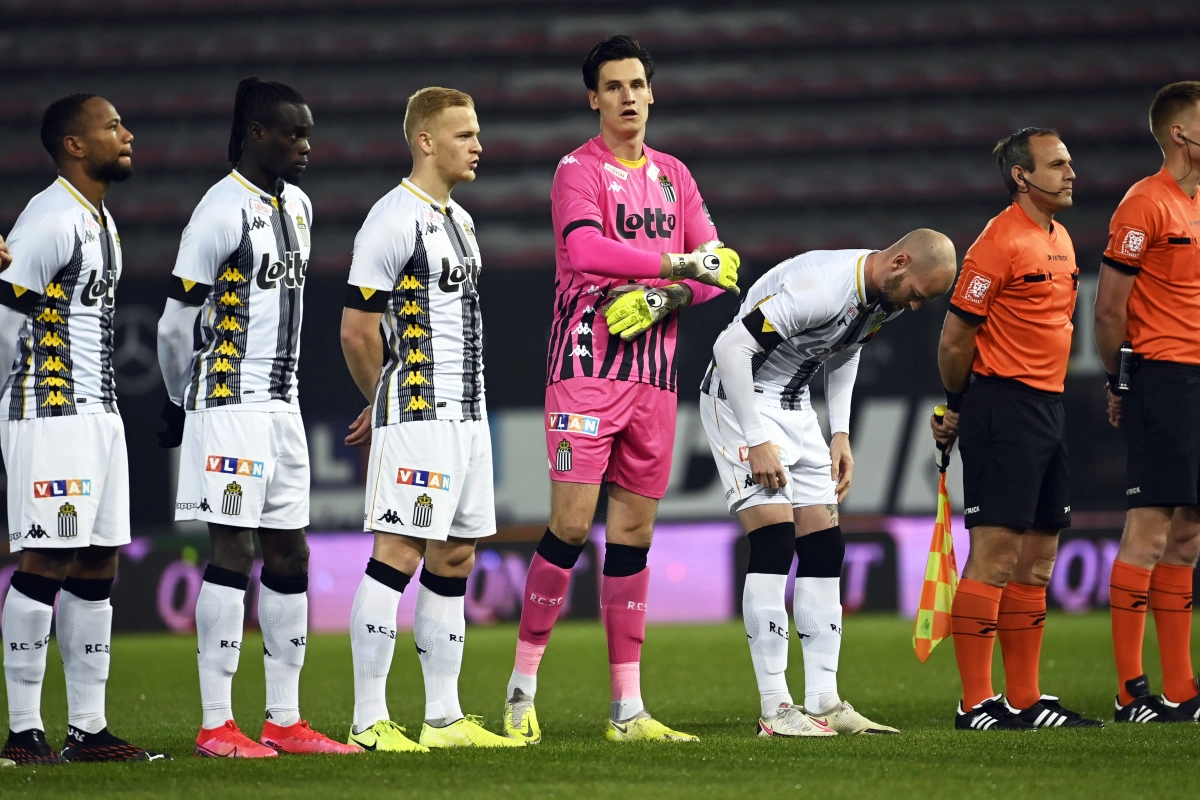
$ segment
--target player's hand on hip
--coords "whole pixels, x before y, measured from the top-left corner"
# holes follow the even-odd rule
[[[618,334],[624,341],[630,341],[643,333],[680,305],[678,294],[638,284],[629,284],[612,288],[608,293],[608,299],[601,309],[611,334]]]
[[[12,263],[12,257],[7,244],[2,235],[0,235],[0,270],[2,270]]]
[[[733,250],[724,246],[722,242],[715,240],[701,244],[691,254],[667,254],[671,267],[670,278],[675,279],[692,279],[705,284],[718,287],[736,295],[741,294],[737,284],[740,256]]]
[[[1122,407],[1123,397],[1120,395],[1114,395],[1111,390],[1106,388],[1107,404],[1107,414],[1109,423],[1112,427],[1120,429],[1122,422]]]
[[[835,489],[839,503],[843,502],[852,482],[854,464],[848,434],[843,432],[833,434],[830,448],[831,462],[831,477],[836,483]]]
[[[777,446],[770,442],[766,442],[761,444],[749,447],[747,459],[755,482],[767,489],[779,489],[787,484],[787,473],[784,469],[780,459]]]
[[[367,406],[349,426],[351,433],[345,438],[344,443],[348,446],[370,446],[372,434],[372,406]]]

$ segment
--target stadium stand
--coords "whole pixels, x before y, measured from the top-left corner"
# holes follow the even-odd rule
[[[199,197],[223,170],[232,92],[238,78],[251,73],[290,82],[307,95],[317,121],[308,189],[322,233],[311,266],[316,274],[346,270],[352,238],[371,204],[403,175],[409,160],[400,129],[406,96],[425,84],[453,85],[475,95],[483,128],[482,180],[458,193],[476,218],[490,267],[549,268],[553,260],[547,193],[555,161],[595,131],[577,69],[592,42],[617,31],[637,34],[659,61],[650,144],[687,159],[727,240],[759,267],[804,249],[885,244],[915,224],[940,227],[964,249],[1004,199],[988,151],[998,137],[1026,124],[1057,126],[1070,146],[1080,174],[1076,207],[1065,218],[1086,265],[1098,261],[1108,217],[1127,185],[1157,166],[1145,127],[1145,107],[1157,86],[1191,75],[1200,27],[1200,7],[1182,3],[1054,0],[928,5],[914,11],[886,2],[755,3],[733,10],[715,1],[660,6],[615,1],[599,14],[587,7],[537,1],[462,0],[437,4],[321,0],[236,2],[125,0],[94,4],[62,0],[0,0],[0,77],[6,88],[0,106],[0,231],[9,229],[25,201],[48,181],[52,165],[35,138],[38,119],[47,102],[69,91],[94,90],[113,100],[136,136],[138,179],[114,193],[111,205],[122,226],[128,276],[160,272],[172,259],[180,232]]]

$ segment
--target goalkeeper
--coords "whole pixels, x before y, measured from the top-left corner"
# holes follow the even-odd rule
[[[504,734],[534,744],[541,736],[534,707],[538,667],[567,590],[570,573],[588,538],[602,482],[608,482],[608,509],[601,606],[608,643],[612,696],[607,738],[614,741],[696,739],[653,720],[642,705],[639,676],[641,644],[645,633],[648,580],[647,559],[658,502],[666,492],[672,459],[676,411],[675,343],[679,308],[737,290],[738,254],[722,246],[692,176],[680,161],[643,145],[655,65],[633,38],[618,35],[596,45],[585,59],[582,72],[591,108],[599,114],[600,134],[560,160],[551,193],[556,250],[556,302],[547,364],[546,439],[552,483],[550,521],[528,572],[514,670],[507,690]]]

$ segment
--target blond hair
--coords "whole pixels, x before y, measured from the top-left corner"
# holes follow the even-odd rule
[[[416,92],[408,99],[404,123],[404,135],[411,149],[415,149],[415,141],[418,134],[423,131],[428,132],[429,124],[439,112],[448,108],[461,107],[474,108],[472,96],[458,90],[440,87],[426,87]]]

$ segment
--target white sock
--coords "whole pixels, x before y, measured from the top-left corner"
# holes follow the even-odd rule
[[[353,731],[359,733],[378,722],[389,718],[386,702],[386,683],[394,652],[396,619],[401,593],[365,574],[354,598],[351,617],[351,639],[353,663],[355,704],[354,710]]]
[[[517,690],[521,691],[526,698],[530,700],[535,698],[537,687],[537,675],[526,675],[514,669],[510,677],[507,689],[507,698],[512,698]]]
[[[6,681],[10,732],[20,732],[32,729],[44,730],[40,709],[41,692],[46,666],[46,656],[50,635],[53,607],[32,599],[11,586],[7,594],[1,623],[4,646],[4,669]]]
[[[299,706],[299,677],[305,659],[307,628],[308,600],[306,592],[280,593],[261,584],[259,595],[259,619],[264,641],[264,662],[266,685],[266,718],[279,726],[290,726],[300,721]]]
[[[443,725],[452,723],[463,717],[458,696],[458,679],[461,668],[465,636],[465,619],[464,596],[441,596],[423,584],[419,587],[414,620],[414,637],[422,667],[426,694],[425,720]]]
[[[795,581],[794,610],[797,631],[802,643],[805,678],[805,707],[809,712],[819,714],[828,712],[840,703],[837,687],[837,673],[842,634],[842,609],[840,599],[840,578],[797,577]]]
[[[746,577],[743,599],[743,618],[748,637],[751,657],[760,695],[761,713],[765,719],[775,716],[781,703],[792,703],[786,679],[790,625],[785,605],[787,575],[749,573]]]
[[[233,676],[238,668],[243,634],[245,590],[204,581],[196,602],[196,621],[200,686],[203,716],[202,727],[209,729],[217,728],[233,718],[231,693]]]
[[[94,601],[85,600],[64,589],[59,595],[56,636],[59,645],[65,672],[68,705],[68,721],[71,726],[88,733],[97,733],[107,726],[105,714],[105,688],[109,673],[112,616],[113,610],[109,599]]]

